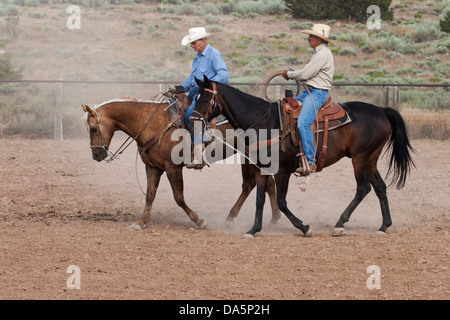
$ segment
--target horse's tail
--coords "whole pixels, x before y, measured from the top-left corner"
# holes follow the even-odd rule
[[[387,147],[390,152],[390,158],[388,170],[386,177],[393,173],[391,185],[396,183],[396,188],[400,189],[404,187],[406,180],[406,178],[412,167],[416,167],[411,157],[411,152],[415,152],[410,143],[408,137],[405,123],[399,112],[391,108],[382,108],[391,125],[392,129],[391,135]]]

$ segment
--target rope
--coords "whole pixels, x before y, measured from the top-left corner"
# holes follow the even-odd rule
[[[267,89],[270,83],[273,79],[282,75],[283,71],[284,70],[279,70],[272,72],[265,75],[263,77],[253,88],[250,94],[252,95],[256,95],[257,91],[260,87],[262,97],[267,101],[270,102],[274,102],[268,97],[267,93]],[[299,96],[302,85],[301,81],[297,79],[295,79],[297,86],[297,94],[294,96]]]

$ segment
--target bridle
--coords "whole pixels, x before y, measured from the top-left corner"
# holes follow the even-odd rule
[[[199,116],[197,117],[191,117],[191,119],[204,121],[208,119],[212,115],[215,110],[216,107],[218,107],[220,111],[221,114],[222,112],[222,106],[219,102],[217,98],[217,90],[216,83],[212,83],[213,88],[212,89],[206,88],[203,89],[204,91],[212,93],[212,96],[210,101],[209,102],[209,106],[207,111],[204,116],[197,111],[196,110],[192,111]]]
[[[130,146],[132,142],[136,141],[136,140],[148,126],[154,117],[156,113],[162,104],[163,102],[161,101],[151,115],[147,122],[137,135],[133,138],[130,136],[127,138],[114,154],[108,150],[108,147],[104,144],[101,143],[102,139],[102,133],[100,129],[100,124],[101,120],[100,113],[96,113],[97,115],[96,119],[97,123],[97,130],[96,134],[100,137],[97,140],[101,142],[97,145],[90,145],[91,150],[97,148],[105,150],[110,157],[104,161],[108,163],[112,162],[115,159],[121,154]],[[128,142],[127,146],[124,145]],[[129,143],[128,141],[131,139],[132,139]]]
[[[93,145],[91,142],[90,148],[91,150],[96,149],[101,149],[105,151],[110,157],[109,159],[105,160],[105,161],[109,163],[110,162],[117,156],[110,152],[106,144],[107,143],[102,143],[102,133],[100,124],[101,122],[101,114],[97,112],[96,115],[96,122],[97,126],[95,136],[96,134],[96,139],[91,139],[93,140],[97,140],[97,145]]]

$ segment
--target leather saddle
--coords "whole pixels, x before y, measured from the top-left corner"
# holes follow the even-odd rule
[[[176,95],[177,100],[169,98],[169,106],[170,120],[173,126],[180,128],[186,128],[185,115],[186,111],[189,107],[191,103],[191,99],[184,93],[180,93]]]
[[[329,125],[329,130],[334,129],[347,123],[351,121],[346,111],[340,104],[333,102],[332,98],[330,95],[327,100],[320,108],[317,117],[316,121],[313,123],[312,128],[314,132],[320,132],[324,130],[325,117],[328,117]],[[295,123],[296,123],[300,113],[302,107],[302,103],[298,101],[293,97],[285,97],[282,101],[283,111],[284,109],[284,114],[291,113]],[[316,127],[318,123],[318,128]]]
[[[347,112],[342,105],[339,104],[332,101],[332,97],[329,96],[327,100],[319,109],[316,120],[312,125],[312,132],[323,132],[322,147],[316,159],[318,159],[315,172],[320,172],[324,167],[327,155],[328,131],[339,127],[351,122],[351,120]],[[285,97],[282,101],[282,106],[284,118],[282,133],[282,151],[284,147],[284,138],[290,134],[295,149],[300,151],[296,157],[299,157],[299,162],[302,163],[306,162],[306,158],[303,151],[299,130],[297,126],[297,122],[302,106],[302,104],[293,97]],[[315,140],[316,149],[319,142]]]

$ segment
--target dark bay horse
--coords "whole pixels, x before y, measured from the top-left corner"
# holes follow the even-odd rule
[[[152,206],[162,173],[166,172],[169,181],[177,204],[184,210],[192,221],[201,229],[206,228],[206,222],[202,219],[192,210],[185,203],[183,190],[184,186],[182,171],[184,164],[174,164],[171,158],[171,152],[174,146],[180,142],[171,140],[171,134],[176,128],[170,125],[170,116],[167,102],[158,102],[138,101],[130,99],[118,99],[103,103],[95,108],[83,105],[83,109],[87,114],[87,124],[89,128],[90,142],[93,159],[97,161],[105,160],[108,156],[108,149],[115,132],[119,130],[125,132],[128,136],[135,138],[141,158],[145,165],[147,180],[146,202],[143,218],[131,226],[133,229],[140,230],[145,228],[150,218]],[[248,196],[255,186],[254,173],[254,167],[250,165],[241,165],[243,181],[241,195],[227,217],[227,221],[233,221]],[[271,200],[272,216],[272,222],[276,222],[280,217],[280,213],[276,204],[275,183],[269,181],[268,193]],[[154,144],[150,148],[146,148],[146,143],[155,136],[162,138]],[[225,130],[233,128],[228,124],[217,128],[225,135]],[[223,155],[231,154],[224,151]]]
[[[406,178],[414,163],[409,153],[414,151],[409,142],[404,121],[398,112],[390,108],[382,108],[365,102],[351,101],[342,104],[353,122],[330,131],[328,138],[328,150],[325,167],[332,165],[343,157],[351,158],[357,185],[355,197],[342,214],[335,227],[333,236],[344,235],[344,225],[349,219],[354,210],[373,187],[380,203],[382,216],[382,224],[378,232],[384,234],[388,227],[392,224],[385,184],[377,168],[377,161],[385,145],[386,151],[390,152],[389,168],[386,176],[393,174],[391,184],[396,184],[397,189],[401,189],[405,184]],[[211,81],[205,77],[204,81],[196,79],[200,87],[195,113],[208,121],[221,113],[228,119],[235,129],[239,128],[245,131],[256,129],[280,129],[280,117],[277,102],[271,103],[257,97],[244,93],[233,87]],[[279,156],[279,168],[275,175],[277,194],[277,202],[280,210],[287,216],[289,220],[307,236],[311,236],[311,229],[300,220],[288,209],[286,199],[290,177],[296,168],[295,154],[292,149],[292,141],[289,137],[286,141],[285,153],[278,148]],[[247,232],[248,237],[252,237],[262,229],[262,210],[264,203],[268,177],[257,171],[255,179],[257,183],[257,194],[255,220],[253,227]],[[317,149],[321,150],[322,132],[319,137]],[[265,134],[270,138],[270,132]]]

